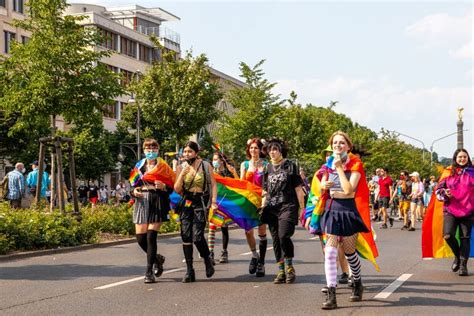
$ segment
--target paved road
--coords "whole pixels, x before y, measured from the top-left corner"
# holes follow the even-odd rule
[[[267,276],[263,278],[248,275],[247,270],[250,257],[242,230],[230,230],[230,264],[216,265],[216,275],[211,279],[206,279],[202,260],[195,263],[198,282],[189,284],[181,284],[185,268],[179,237],[159,240],[158,250],[166,256],[165,273],[156,284],[143,284],[145,256],[136,244],[132,244],[4,262],[0,264],[0,315],[54,315],[59,314],[78,315],[91,314],[95,315],[122,314],[216,315],[242,314],[275,315],[330,313],[319,308],[325,297],[319,291],[325,282],[323,260],[320,244],[303,230],[298,228],[294,238],[296,255],[295,266],[297,273],[297,283],[289,285],[275,285],[271,282],[276,271],[272,249],[267,252]],[[382,270],[379,274],[368,262],[363,261],[363,280],[366,287],[363,302],[349,303],[350,289],[342,285],[338,290],[338,315],[366,314],[403,315],[474,315],[474,263],[469,262],[473,276],[460,277],[449,271],[451,260],[421,260],[420,231],[412,232],[400,231],[400,223],[395,223],[393,228],[386,230],[376,230],[380,256],[378,261]],[[380,298],[382,291],[400,277],[407,279],[396,291],[384,298]],[[218,234],[216,253],[220,252],[220,234]]]

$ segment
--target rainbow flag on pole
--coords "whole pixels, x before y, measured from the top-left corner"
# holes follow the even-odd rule
[[[261,207],[262,197],[262,188],[248,181],[232,178],[224,177],[214,174],[217,187],[217,203],[219,211],[220,211],[231,219],[242,228],[247,231],[260,224],[259,214],[258,214],[257,209]]]
[[[422,227],[422,258],[445,258],[454,257],[452,250],[443,238],[443,227],[444,219],[443,208],[444,202],[438,200],[434,191],[428,205]],[[451,174],[451,167],[447,167],[443,172],[438,182],[440,182]],[[470,257],[474,257],[474,248],[472,242],[474,239],[474,229],[471,233],[471,240]],[[466,170],[469,176],[474,177],[474,169]],[[456,238],[459,243],[459,232],[456,233]]]

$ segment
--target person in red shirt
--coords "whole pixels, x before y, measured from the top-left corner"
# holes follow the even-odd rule
[[[385,168],[381,168],[379,182],[378,180],[379,186],[379,190],[378,197],[375,198],[379,200],[379,206],[383,216],[383,225],[379,228],[386,229],[387,227],[387,220],[388,218],[391,228],[393,225],[393,218],[388,217],[387,209],[391,205],[392,201],[393,189],[393,182],[391,178],[388,174],[388,170]]]

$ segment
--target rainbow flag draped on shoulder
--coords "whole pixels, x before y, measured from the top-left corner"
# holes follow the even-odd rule
[[[424,217],[422,228],[422,258],[445,258],[454,257],[452,250],[443,238],[443,233],[444,215],[443,210],[444,202],[437,199],[435,191],[438,188],[435,188],[432,195]],[[443,172],[438,182],[440,182],[451,175],[451,167],[447,167]],[[472,241],[474,238],[474,230],[471,231],[471,240],[470,257],[474,257],[474,247]],[[474,168],[469,168],[466,172],[469,177],[474,177]],[[456,233],[456,238],[459,243],[459,232]]]
[[[168,186],[172,188],[174,186],[175,178],[175,173],[167,163],[161,158],[157,158],[157,164],[152,170],[142,174],[141,169],[144,165],[146,161],[146,157],[145,159],[140,160],[131,171],[129,181],[132,187],[140,186],[143,182],[147,182],[153,184],[155,180],[159,180]]]
[[[242,228],[248,230],[259,225],[260,221],[257,209],[260,208],[262,200],[262,188],[247,181],[239,179],[224,177],[214,174],[217,187],[217,203],[219,211],[226,215]]]
[[[355,202],[359,213],[365,225],[370,231],[366,233],[359,233],[356,243],[356,250],[361,257],[371,262],[377,271],[381,271],[376,261],[378,253],[374,238],[374,233],[371,228],[369,200],[369,191],[366,180],[362,161],[350,152],[349,154],[349,160],[345,168],[351,171],[357,171],[361,175],[355,196]],[[317,172],[313,178],[311,188],[311,193],[308,199],[306,208],[313,209],[311,216],[310,231],[317,234],[323,234],[323,241],[325,238],[320,223],[321,216],[324,212],[326,203],[328,196],[321,188],[320,181],[324,173],[324,168],[332,164],[329,160],[328,164],[324,166]]]

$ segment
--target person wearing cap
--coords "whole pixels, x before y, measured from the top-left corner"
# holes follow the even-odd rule
[[[411,223],[410,227],[406,230],[411,231],[416,231],[415,224],[417,219],[421,221],[421,208],[423,205],[423,201],[424,185],[420,178],[420,174],[415,171],[409,175],[412,179],[412,191],[410,195]]]
[[[32,170],[27,176],[26,182],[28,190],[28,191],[34,199],[36,194],[37,186],[38,174],[39,170],[38,165],[38,161],[33,161],[35,162],[31,163]],[[50,183],[49,174],[45,171],[43,171],[42,181],[40,193],[40,198],[46,198],[46,192],[50,185]]]

